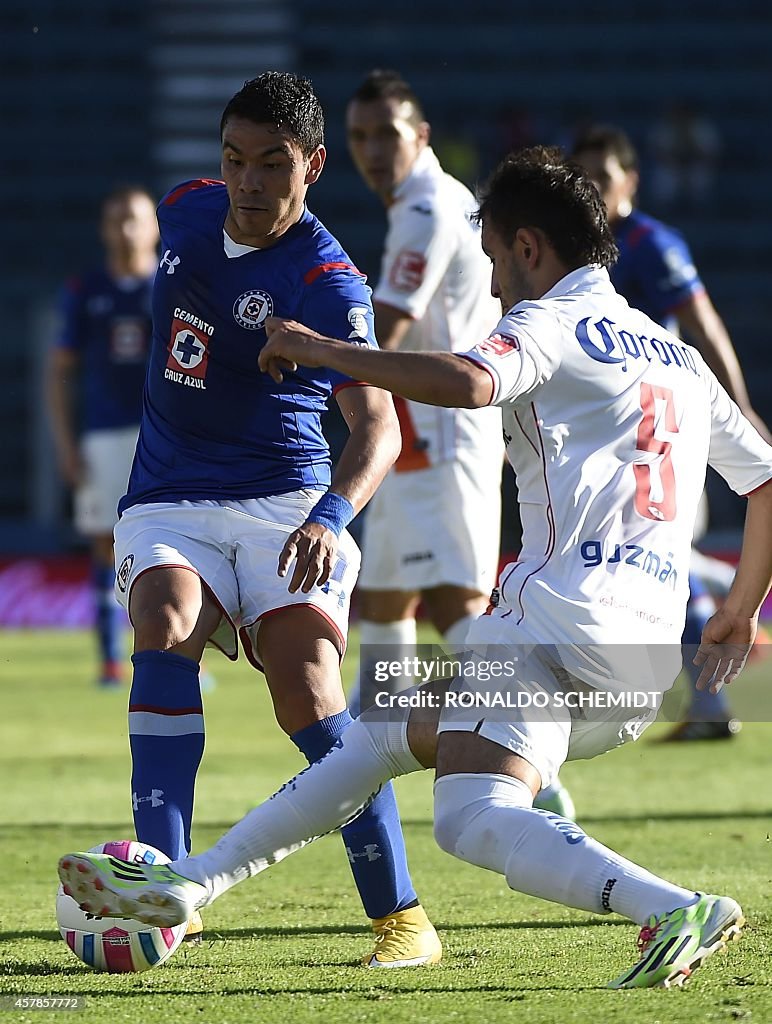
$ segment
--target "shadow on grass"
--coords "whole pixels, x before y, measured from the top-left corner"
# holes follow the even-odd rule
[[[317,935],[371,935],[368,925],[354,925],[347,923],[340,924],[288,927],[254,927],[222,928],[206,930],[204,944],[231,939],[299,937]],[[584,920],[544,921],[537,920],[521,921],[494,921],[488,920],[472,923],[446,923],[435,921],[436,930],[444,933],[469,931],[483,928],[497,930],[551,929],[627,926],[635,927],[632,922],[622,919],[606,920],[599,917]],[[59,933],[51,930],[31,930],[0,931],[0,942],[29,939],[58,942],[62,941]]]
[[[388,976],[390,984],[376,988],[371,982],[367,988],[357,989],[342,981],[339,985],[311,986],[294,986],[278,985],[274,987],[227,987],[212,989],[211,978],[205,987],[196,988],[187,985],[183,988],[108,988],[101,985],[93,987],[79,987],[78,991],[71,993],[80,999],[114,997],[120,998],[185,997],[189,999],[245,996],[275,1000],[279,996],[340,996],[345,993],[347,1000],[358,998],[365,1002],[374,1001],[381,1002],[391,996],[406,996],[414,1000],[417,995],[453,994],[457,996],[465,993],[498,994],[507,1002],[518,1002],[526,999],[526,993],[563,992],[598,992],[609,991],[605,985],[522,985],[516,980],[510,985],[481,983],[464,986],[457,984],[457,974],[449,985],[433,985],[422,988],[391,983],[395,972],[383,972]],[[86,1004],[85,1009],[94,1008],[94,1004]],[[362,971],[358,966],[351,970]],[[40,991],[37,995],[47,994]]]
[[[623,824],[650,821],[694,822],[732,820],[757,820],[772,819],[772,807],[761,810],[684,810],[669,812],[651,811],[638,814],[618,813],[579,815],[579,825],[606,824]],[[50,821],[46,822],[0,824],[0,836],[14,832],[66,831],[71,832],[81,831],[93,834],[98,829],[102,834],[129,835],[132,828],[125,823],[63,822]],[[195,824],[198,829],[211,829],[224,833],[236,822],[217,822],[197,820]],[[402,827],[432,829],[434,824],[430,818],[402,818]]]

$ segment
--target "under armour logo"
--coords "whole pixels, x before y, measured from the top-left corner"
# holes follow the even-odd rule
[[[167,249],[160,260],[159,269],[164,266],[166,266],[166,271],[167,275],[175,274],[175,267],[181,263],[180,258],[176,256],[170,259],[171,254],[171,250]]]
[[[133,809],[136,811],[141,803],[149,802],[153,809],[164,805],[164,801],[160,798],[164,795],[164,790],[152,789],[150,795],[140,797],[134,792],[132,796]]]
[[[381,858],[382,854],[379,852],[379,848],[377,844],[367,844],[362,852],[353,852],[348,846],[346,850],[350,863],[354,864],[357,858],[366,858],[369,863]]]

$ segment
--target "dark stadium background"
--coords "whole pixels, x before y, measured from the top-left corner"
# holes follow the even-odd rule
[[[772,289],[772,137],[768,129],[772,86],[772,7],[762,2],[707,5],[701,0],[631,0],[626,5],[558,0],[546,5],[480,0],[473,5],[393,0],[336,7],[304,0],[46,0],[4,0],[0,21],[0,100],[3,116],[2,222],[4,262],[0,283],[3,368],[0,395],[0,570],[20,558],[77,554],[84,549],[69,525],[69,500],[58,481],[43,402],[42,369],[51,331],[53,298],[63,278],[99,259],[96,214],[99,198],[117,182],[142,182],[158,195],[180,179],[218,175],[218,119],[223,104],[245,79],[270,68],[294,70],[312,77],[327,112],[328,164],[309,202],[371,278],[376,278],[385,215],[357,178],[344,147],[343,114],[346,99],[363,73],[375,66],[397,67],[423,99],[445,165],[473,185],[515,138],[564,143],[579,123],[600,120],[622,125],[645,154],[650,127],[674,101],[687,101],[711,120],[723,142],[712,196],[700,209],[681,204],[665,217],[685,232],[714,301],[727,324],[743,364],[754,406],[772,423],[772,362],[769,356],[769,300]],[[710,548],[730,551],[742,521],[743,503],[712,480]],[[503,549],[517,546],[517,525],[509,514],[514,492],[507,474]],[[640,205],[651,210],[644,186]]]

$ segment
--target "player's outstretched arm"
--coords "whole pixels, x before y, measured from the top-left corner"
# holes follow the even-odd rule
[[[270,317],[265,323],[268,340],[259,357],[259,367],[280,382],[284,371],[298,365],[313,367],[325,366],[408,399],[436,406],[467,408],[480,408],[490,404],[493,387],[491,376],[477,364],[450,353],[385,352],[327,338],[293,321]]]
[[[749,496],[741,555],[734,581],[724,604],[704,627],[701,644],[694,659],[695,664],[701,666],[701,672],[696,684],[698,689],[709,687],[711,692],[716,693],[723,684],[732,682],[743,668],[756,636],[759,611],[772,585],[772,479]]]

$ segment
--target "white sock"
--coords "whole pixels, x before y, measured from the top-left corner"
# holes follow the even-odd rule
[[[416,619],[409,618],[386,623],[377,623],[367,620],[360,620],[360,665],[354,685],[349,695],[349,707],[352,715],[357,716],[374,702],[376,691],[383,691],[391,694],[399,692],[414,684],[409,675],[402,676],[392,675],[385,681],[373,681],[376,660],[402,662],[415,656],[417,637]],[[362,685],[362,679],[367,679],[364,695]]]
[[[578,825],[560,816],[531,808],[531,791],[517,779],[495,774],[455,774],[442,777],[435,784],[435,837],[442,848],[461,859],[504,874],[510,889],[593,913],[618,912],[643,926],[651,914],[659,915],[696,902],[696,892],[669,883],[610,850],[587,835]]]
[[[198,882],[208,889],[210,902],[237,883],[262,871],[300,849],[313,840],[350,822],[376,794],[385,781],[424,768],[413,756],[407,742],[408,709],[396,709],[380,713],[377,721],[355,721],[328,754],[281,787],[271,798],[252,810],[211,848],[201,854],[173,862],[170,867],[182,876]]]
[[[471,624],[477,620],[478,616],[474,615],[467,615],[458,620],[454,623],[444,632],[443,637],[445,641],[446,651],[450,654],[459,653],[464,650],[467,635]]]

